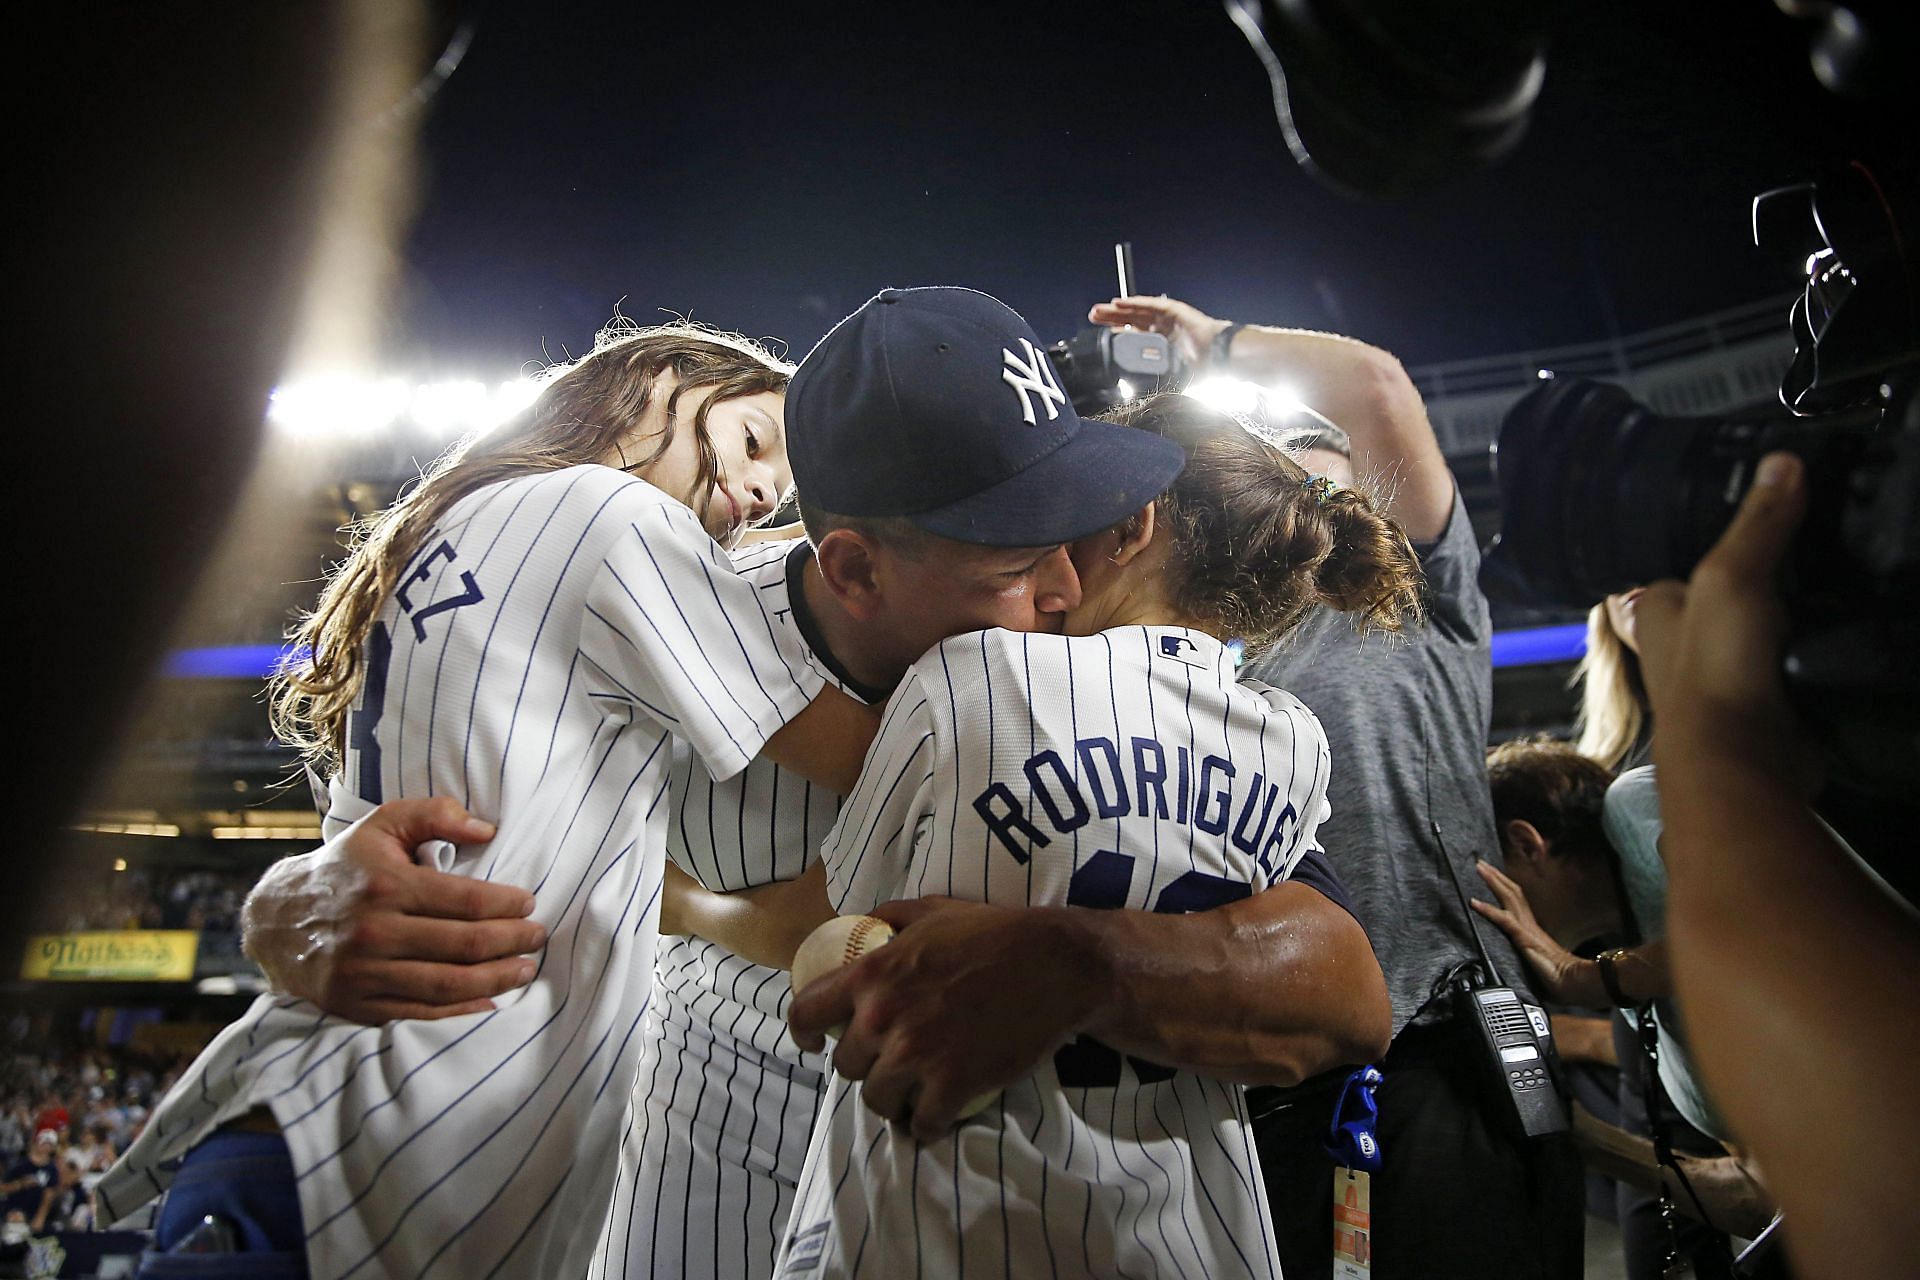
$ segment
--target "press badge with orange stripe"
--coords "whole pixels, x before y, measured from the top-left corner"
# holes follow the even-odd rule
[[[1371,1273],[1370,1175],[1366,1172],[1338,1166],[1334,1171],[1333,1218],[1333,1280],[1367,1280]]]

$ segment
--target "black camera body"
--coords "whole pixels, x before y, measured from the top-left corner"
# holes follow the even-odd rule
[[[1792,625],[1784,672],[1796,705],[1821,732],[1838,774],[1864,790],[1902,800],[1920,786],[1920,610],[1920,320],[1915,278],[1898,249],[1915,241],[1870,173],[1849,165],[1813,184],[1767,193],[1755,200],[1755,236],[1766,236],[1803,208],[1825,247],[1808,258],[1808,282],[1790,317],[1797,350],[1780,388],[1783,405],[1711,418],[1663,418],[1612,385],[1553,378],[1521,399],[1503,419],[1494,457],[1503,528],[1489,559],[1489,583],[1518,578],[1534,600],[1577,608],[1657,579],[1686,577],[1730,523],[1764,453],[1789,449],[1806,462],[1810,503],[1782,583]]]
[[[1187,372],[1169,337],[1152,331],[1091,326],[1045,348],[1064,390],[1077,413],[1090,417],[1151,392],[1183,385]],[[1119,299],[1136,293],[1132,242],[1121,242],[1114,245]]]
[[[1185,374],[1180,360],[1167,336],[1144,330],[1090,327],[1047,348],[1063,388],[1077,412],[1083,415],[1095,414],[1163,387],[1178,385]]]

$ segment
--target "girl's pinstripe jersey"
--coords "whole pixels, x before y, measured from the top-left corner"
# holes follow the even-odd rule
[[[291,998],[264,996],[198,1058],[100,1189],[116,1217],[163,1189],[173,1161],[219,1125],[261,1105],[271,1108],[291,1150],[314,1277],[577,1275],[585,1272],[613,1179],[619,1118],[631,1083],[649,991],[666,836],[669,744],[683,737],[716,774],[736,774],[821,688],[822,677],[686,508],[649,484],[607,467],[585,466],[507,480],[457,502],[408,567],[367,641],[368,678],[325,826],[330,837],[384,799],[448,794],[499,827],[490,845],[440,849],[441,868],[528,887],[550,938],[532,985],[499,998],[496,1011],[440,1021],[358,1027]]]
[[[841,913],[857,913],[892,898],[939,894],[1013,905],[1063,904],[1176,912],[1204,909],[1262,891],[1290,875],[1327,813],[1328,749],[1316,718],[1289,693],[1235,681],[1233,656],[1212,636],[1178,627],[1124,627],[1079,639],[989,631],[952,638],[918,661],[892,699],[862,775],[825,847],[831,897]],[[1082,1037],[947,1138],[923,1145],[865,1108],[857,1084],[833,1078],[815,1129],[782,1255],[780,1276],[927,1276],[1276,1277],[1280,1267],[1240,1087],[1126,1057]]]
[[[785,1015],[792,988],[786,971],[757,966],[703,939],[662,936],[631,1106],[620,1129],[620,1169],[590,1276],[719,1276],[767,1280],[791,1207],[827,1068],[823,1056],[800,1053],[787,1033]],[[725,892],[795,878],[813,864],[839,810],[841,798],[762,758],[731,779],[717,781],[676,742],[669,786],[668,851],[673,861],[708,888]],[[764,611],[799,644],[814,652],[792,602],[811,554],[804,540],[753,545],[734,554],[735,568],[760,594]]]

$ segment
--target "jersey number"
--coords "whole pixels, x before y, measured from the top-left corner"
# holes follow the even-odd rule
[[[1135,866],[1135,857],[1112,851],[1099,851],[1074,871],[1066,899],[1069,905],[1098,909],[1116,909],[1125,906]],[[1150,908],[1156,913],[1181,914],[1204,910],[1251,896],[1250,884],[1193,870],[1165,885]],[[1055,1054],[1056,1071],[1062,1086],[1080,1088],[1114,1088],[1120,1084],[1122,1055],[1091,1037],[1080,1036]],[[1172,1079],[1175,1069],[1129,1056],[1125,1058],[1142,1084]]]
[[[392,654],[391,636],[384,622],[375,622],[368,635],[365,654],[367,669],[361,706],[349,715],[347,739],[358,760],[356,794],[375,805],[382,803],[381,751],[375,731],[383,715],[387,680]],[[396,593],[396,601],[410,618],[417,642],[426,640],[425,619],[485,599],[471,571],[459,571],[463,592],[416,607],[408,592],[414,585],[428,582],[431,564],[437,559],[443,559],[451,566],[455,561],[455,550],[444,540],[420,560],[417,567]]]

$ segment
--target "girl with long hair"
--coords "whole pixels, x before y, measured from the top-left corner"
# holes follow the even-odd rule
[[[361,1027],[289,998],[265,996],[198,1059],[107,1188],[121,1212],[158,1188],[185,1156],[158,1233],[163,1250],[211,1218],[275,1224],[247,1237],[262,1274],[538,1274],[584,1274],[615,1170],[616,1128],[632,1076],[650,984],[664,850],[670,738],[682,738],[716,777],[732,776],[760,752],[838,791],[849,787],[872,729],[872,713],[824,684],[797,637],[764,611],[756,590],[735,574],[724,549],[779,505],[789,486],[782,399],[792,368],[741,336],[676,324],[609,329],[581,360],[551,371],[534,403],[510,423],[455,447],[391,508],[367,524],[296,636],[309,655],[274,681],[275,724],[329,783],[325,830],[331,840],[385,800],[445,796],[498,826],[491,841],[438,847],[438,868],[529,889],[548,939],[531,983],[463,1016]]]

